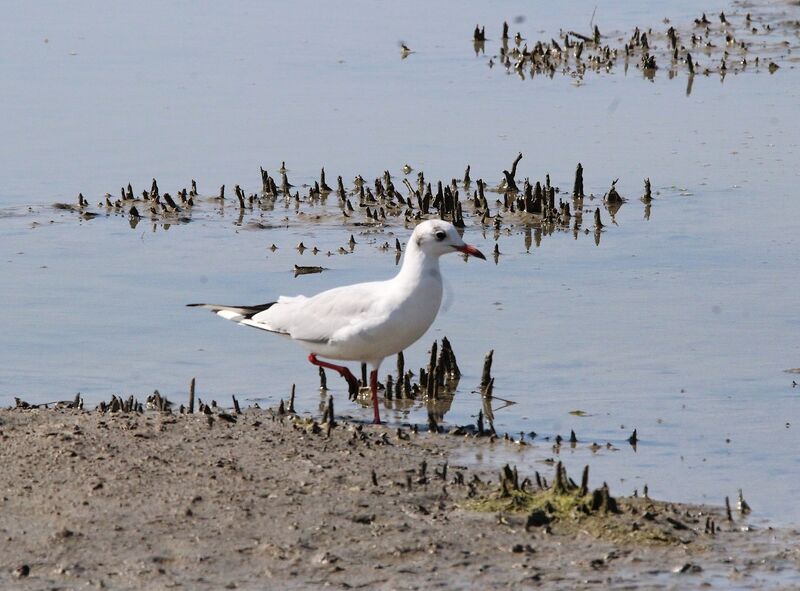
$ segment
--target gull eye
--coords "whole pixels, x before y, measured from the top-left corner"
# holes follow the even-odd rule
[[[446,237],[446,232],[442,230],[439,230],[435,232],[435,236],[438,241],[443,241]]]

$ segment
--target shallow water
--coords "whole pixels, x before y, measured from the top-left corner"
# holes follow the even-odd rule
[[[782,55],[779,71],[695,78],[688,97],[684,74],[670,80],[662,70],[649,82],[636,69],[586,76],[583,85],[561,76],[521,81],[473,54],[470,34],[476,23],[487,25],[487,55],[497,51],[501,22],[525,12],[522,4],[462,6],[457,15],[436,6],[421,13],[408,3],[376,7],[367,2],[343,19],[334,6],[135,5],[110,15],[102,4],[82,3],[60,12],[22,3],[2,41],[3,105],[0,181],[0,251],[3,263],[0,403],[53,401],[80,393],[91,403],[117,393],[142,397],[156,388],[172,399],[183,402],[190,377],[197,377],[199,397],[274,404],[297,384],[299,411],[315,411],[320,400],[317,374],[298,347],[183,306],[194,301],[250,303],[393,274],[394,252],[376,246],[410,232],[394,223],[373,238],[356,227],[306,221],[281,203],[260,221],[289,227],[258,230],[236,225],[238,208],[203,204],[191,223],[165,227],[142,220],[134,231],[122,215],[80,220],[76,213],[51,208],[53,201],[74,203],[80,190],[93,205],[131,180],[137,193],[154,177],[172,194],[196,177],[201,194],[214,195],[222,183],[256,191],[261,164],[273,173],[285,159],[292,183],[313,183],[324,164],[329,179],[374,178],[389,168],[398,187],[405,162],[432,180],[460,177],[469,162],[472,176],[495,184],[519,151],[525,153],[516,178],[542,179],[547,172],[561,189],[571,189],[576,162],[584,165],[587,192],[601,197],[616,177],[620,193],[628,199],[596,243],[592,234],[557,233],[528,248],[522,228],[499,236],[500,262],[444,260],[449,289],[444,309],[431,332],[406,353],[407,368],[422,367],[432,339],[449,336],[465,376],[444,425],[472,423],[482,402],[475,391],[486,351],[494,349],[495,395],[517,403],[495,412],[498,432],[538,432],[538,453],[511,457],[524,465],[552,455],[546,436],[578,434],[578,448],[559,453],[574,470],[591,459],[593,478],[607,480],[616,492],[630,492],[648,483],[651,496],[718,503],[741,487],[756,516],[777,523],[798,523],[798,390],[785,370],[800,366],[798,303],[798,163],[800,81],[792,54]],[[661,28],[664,16],[685,23],[698,16],[692,2],[662,2],[632,13],[624,2],[599,8],[594,18],[602,30],[628,31],[636,24]],[[547,40],[560,27],[587,30],[594,2],[532,12],[511,30]],[[339,412],[367,418],[370,412],[347,401],[343,385],[329,375]],[[465,238],[490,253],[495,237],[469,220]],[[425,411],[419,408],[386,413],[389,420],[426,423]],[[647,220],[639,198],[644,177],[651,178],[655,198]],[[294,264],[329,267],[324,273],[293,278]],[[346,244],[352,232],[358,242],[352,254],[324,256]],[[724,8],[734,19],[737,9],[715,2],[703,6],[710,16]],[[401,39],[418,52],[401,61],[396,42]],[[636,427],[641,442],[634,453],[625,440]],[[338,211],[334,195],[326,207],[300,211]],[[591,453],[591,441],[618,448]],[[300,240],[323,253],[294,250]],[[784,6],[791,18],[800,18],[797,7]],[[486,454],[505,456],[507,446]]]

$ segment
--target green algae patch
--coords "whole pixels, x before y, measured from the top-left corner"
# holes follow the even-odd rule
[[[590,499],[586,496],[582,496],[570,494],[558,494],[551,490],[530,491],[526,490],[516,490],[505,493],[499,490],[473,500],[468,504],[468,508],[476,511],[489,512],[529,513],[538,510],[544,511],[555,520],[569,516],[577,512],[585,514],[587,503]]]
[[[588,486],[588,465],[584,470],[580,485],[569,478],[563,465],[559,462],[551,485],[537,471],[535,481],[527,479],[520,482],[516,469],[505,466],[501,472],[499,487],[480,493],[476,492],[463,508],[474,511],[496,513],[506,521],[515,520],[528,531],[542,530],[553,534],[578,535],[582,534],[613,543],[668,545],[693,543],[703,536],[713,536],[717,526],[707,513],[639,497],[613,498],[606,484],[590,492]]]

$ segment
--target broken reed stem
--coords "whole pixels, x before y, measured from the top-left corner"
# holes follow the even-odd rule
[[[428,410],[428,424],[429,432],[434,433],[439,433],[439,427],[433,412],[432,410]]]
[[[558,462],[556,466],[555,477],[552,487],[553,492],[557,494],[565,494],[568,490],[568,483],[565,478],[566,474],[562,462]]]
[[[581,483],[579,491],[579,496],[584,496],[588,494],[589,465],[585,465],[582,475]]]
[[[323,413],[323,421],[326,425],[326,436],[330,437],[330,432],[335,425],[334,414],[334,405],[333,398],[330,394],[327,399],[326,406]]]
[[[437,368],[436,361],[437,363],[438,342],[435,340],[431,348],[429,363],[427,368],[426,381],[425,385],[426,389],[426,395],[430,398],[436,398],[436,388],[437,382],[436,378]]]
[[[493,350],[490,351],[485,358],[480,386],[483,390],[489,386],[491,379],[491,369],[493,357]]]
[[[394,384],[392,374],[388,374],[386,379],[385,392],[385,396],[387,400],[393,400],[393,394]]]
[[[404,366],[404,356],[401,350],[397,355],[397,377],[396,398],[403,398],[404,386],[404,377],[405,373]]]
[[[244,209],[245,207],[244,197],[244,193],[239,186],[240,185],[236,185],[235,188],[235,193],[239,202],[239,205],[240,209]]]
[[[510,173],[512,180],[516,175],[517,167],[523,156],[522,152],[520,152],[513,162],[512,167]]]
[[[583,173],[583,168],[581,163],[577,163],[573,192],[573,197],[580,198],[584,198]]]
[[[454,379],[460,379],[461,375],[460,367],[458,367],[457,360],[449,340],[447,337],[442,337],[442,353],[441,357],[443,358],[449,373]]]

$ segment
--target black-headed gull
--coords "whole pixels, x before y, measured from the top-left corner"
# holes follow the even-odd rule
[[[440,220],[428,220],[417,225],[407,245],[402,265],[396,276],[389,280],[347,285],[322,292],[312,297],[300,296],[288,297],[282,296],[275,302],[252,306],[232,306],[212,304],[189,304],[210,309],[224,318],[246,325],[289,337],[310,351],[308,358],[312,364],[334,370],[347,380],[351,391],[358,388],[358,382],[348,368],[319,360],[318,356],[331,359],[366,363],[371,366],[370,386],[374,410],[374,423],[380,423],[377,392],[378,371],[384,358],[398,353],[417,341],[433,323],[441,304],[443,289],[438,257],[457,251],[486,260],[485,256],[475,247],[464,242],[453,224]]]

